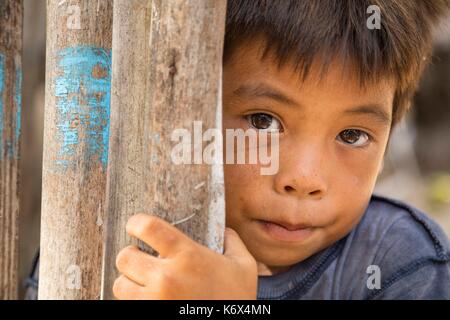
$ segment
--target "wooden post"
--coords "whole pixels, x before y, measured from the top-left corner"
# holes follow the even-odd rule
[[[126,234],[125,225],[129,217],[138,212],[157,215],[171,222],[195,240],[219,252],[223,251],[223,235],[225,220],[224,195],[221,136],[217,137],[214,164],[208,164],[198,158],[192,159],[192,164],[175,164],[171,157],[176,142],[171,141],[172,134],[177,132],[189,132],[189,139],[193,133],[194,121],[201,121],[203,130],[216,128],[221,134],[221,101],[222,57],[226,7],[226,0],[171,0],[153,0],[151,8],[146,0],[116,0],[114,6],[113,68],[111,107],[111,123],[107,191],[107,236],[104,271],[103,298],[112,299],[112,286],[117,274],[114,261],[118,251],[132,242]],[[205,145],[199,136],[200,142],[194,137],[197,152]],[[142,248],[155,255],[155,251],[141,244]]]
[[[23,5],[21,0],[2,0],[0,4],[0,299],[18,299],[18,245],[19,200],[18,196],[21,116],[22,57],[22,35]]]
[[[100,298],[102,252],[103,248],[103,220],[108,148],[111,67],[112,0],[80,0],[74,1],[48,0],[47,5],[47,48],[43,170],[40,279],[38,299],[96,299]]]

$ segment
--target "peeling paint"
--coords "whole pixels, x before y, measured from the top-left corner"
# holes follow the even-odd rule
[[[16,68],[15,76],[14,99],[16,106],[16,120],[13,146],[14,150],[12,155],[13,157],[18,158],[19,154],[19,142],[21,131],[21,123],[22,101],[22,84],[23,76],[21,68]]]
[[[87,162],[100,161],[103,169],[106,170],[108,155],[109,125],[110,115],[111,60],[111,50],[90,46],[76,46],[61,50],[57,55],[57,61],[58,75],[55,80],[55,91],[57,118],[57,138],[60,145],[55,164],[57,168],[66,170],[74,167],[78,161],[77,156],[81,151],[84,157],[82,160]]]
[[[15,90],[15,96],[14,94],[17,110],[16,125],[15,132],[15,136],[17,142],[18,140],[20,135],[21,125],[21,120],[22,98],[22,70],[19,68],[16,69]]]
[[[19,143],[21,119],[22,93],[22,73],[20,68],[17,68],[15,74],[14,97],[15,108],[16,112],[15,117],[16,122],[14,128],[14,133],[12,136],[4,134],[5,126],[6,108],[12,108],[12,106],[5,105],[5,96],[6,82],[5,84],[6,69],[5,56],[0,53],[0,155],[4,156],[5,152],[8,159],[18,158],[19,154]]]

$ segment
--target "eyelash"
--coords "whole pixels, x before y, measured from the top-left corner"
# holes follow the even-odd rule
[[[364,131],[357,129],[345,129],[338,134],[337,138],[342,141],[345,144],[350,146],[354,148],[364,148],[368,146],[373,141],[373,137],[371,135]],[[367,136],[367,142],[360,146],[357,146],[353,144],[349,143],[347,143],[341,139],[340,139],[340,135],[345,132],[349,132],[347,131],[353,131],[359,133],[360,135],[364,135]]]
[[[254,126],[252,122],[252,117],[258,115],[263,115],[279,122],[280,127],[279,132],[283,132],[283,125],[282,125],[280,120],[279,120],[274,116],[268,113],[260,112],[255,112],[257,113],[249,114],[244,116],[245,120],[254,128],[258,130],[267,130],[265,129],[260,129]]]
[[[336,138],[346,145],[350,146],[354,148],[363,148],[368,146],[373,141],[373,137],[368,133],[362,130],[350,128],[344,130],[340,132]],[[353,145],[355,144],[347,143],[341,139],[341,134],[347,132],[348,132],[351,131],[358,133],[359,135],[363,135],[367,136],[367,141],[364,145],[358,146]],[[264,129],[259,129],[254,126],[251,120],[253,116],[258,115],[262,115],[272,118],[270,119],[274,119],[280,123],[281,129],[279,129],[280,133],[284,131],[282,127],[281,121],[277,119],[273,116],[270,114],[262,112],[256,112],[258,113],[249,114],[244,116],[245,120],[254,128],[258,130],[266,130]]]

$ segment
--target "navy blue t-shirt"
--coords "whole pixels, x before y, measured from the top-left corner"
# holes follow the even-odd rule
[[[433,220],[417,209],[400,201],[372,194],[370,202],[360,222],[348,235],[331,246],[292,266],[286,271],[275,275],[258,277],[258,299],[433,299],[450,299],[450,241],[443,231]],[[38,278],[38,259],[36,259],[34,269],[27,283],[27,299],[36,299]]]

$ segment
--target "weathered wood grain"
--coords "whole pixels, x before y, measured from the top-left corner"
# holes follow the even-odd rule
[[[41,256],[39,276],[39,299],[100,299],[102,254],[103,250],[104,205],[106,185],[106,171],[108,148],[111,62],[112,20],[113,0],[81,0],[75,1],[47,0],[47,47],[43,167],[41,242]]]
[[[18,234],[19,212],[19,175],[21,107],[22,65],[22,37],[23,5],[21,0],[2,0],[0,4],[0,299],[18,299],[18,250],[19,244]]]
[[[222,157],[221,147],[215,151],[216,163],[211,165],[200,161],[190,164],[175,164],[171,159],[171,153],[176,142],[171,141],[171,134],[177,129],[186,129],[192,134],[194,121],[201,121],[203,129],[215,128],[221,131],[221,100],[222,58],[226,5],[226,0],[174,0],[170,1],[154,0],[150,9],[147,1],[116,0],[114,8],[113,69],[111,111],[111,126],[107,192],[107,241],[105,255],[103,295],[105,299],[112,298],[111,288],[117,275],[114,263],[118,251],[133,242],[125,233],[125,223],[133,213],[142,212],[159,216],[173,223],[195,240],[219,252],[223,251],[223,236],[225,217]],[[143,249],[155,255],[155,251],[140,244]],[[200,147],[205,146],[205,142],[200,141]]]

